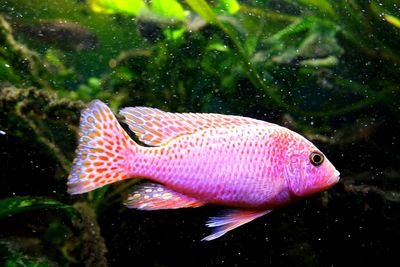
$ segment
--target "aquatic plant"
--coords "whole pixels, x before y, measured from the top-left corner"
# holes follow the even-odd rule
[[[218,28],[222,33],[217,32],[201,41],[206,42],[205,50],[215,51],[242,63],[239,73],[246,76],[259,94],[264,94],[263,102],[281,111],[316,117],[337,116],[364,108],[391,99],[390,95],[395,84],[381,89],[369,88],[353,78],[350,84],[345,82],[351,78],[345,76],[348,72],[346,59],[342,52],[360,49],[365,62],[379,58],[390,64],[399,62],[394,40],[381,40],[379,32],[386,30],[393,32],[393,39],[399,39],[395,23],[379,17],[397,19],[392,15],[396,10],[387,10],[372,2],[369,6],[362,1],[347,6],[344,1],[323,1],[319,4],[306,1],[285,1],[279,5],[273,1],[266,4],[260,3],[263,9],[245,5],[240,6],[243,12],[237,13],[237,7],[230,12],[223,10],[214,11],[205,1],[186,1],[192,10],[191,17],[198,15],[206,22]],[[194,33],[190,34],[193,20],[187,19],[180,25],[162,25],[167,40],[157,42],[156,49],[167,44],[163,49],[164,54],[175,54],[174,61],[179,61],[178,51],[186,46],[190,47]],[[345,94],[352,95],[350,103],[341,101],[342,106],[337,106],[338,100],[322,103],[311,111],[296,93],[297,88],[308,87],[305,82],[313,83],[316,87],[311,93],[324,90],[326,94],[336,99],[340,98]],[[168,13],[162,13],[160,9],[150,14],[145,5],[140,4],[134,11],[124,13],[128,15],[137,16],[139,21],[154,20],[155,15],[159,15],[160,20],[168,18]],[[116,2],[101,9],[102,1],[91,1],[93,9],[97,12],[116,13],[120,12],[124,1]],[[283,28],[276,31],[274,26],[266,25],[266,21],[283,24]],[[190,31],[188,35],[167,35],[172,31],[182,32],[186,30]],[[378,44],[383,45],[382,51],[376,52],[372,47]],[[216,73],[231,77],[233,73],[225,73],[218,69]],[[278,15],[273,10],[277,5],[283,11]],[[179,20],[183,20],[184,12],[181,6],[179,14]],[[227,1],[226,6],[238,5],[236,1]],[[292,97],[288,97],[287,87],[293,88]],[[283,73],[290,75],[283,81],[279,76]],[[307,90],[301,90],[303,96],[311,99],[312,95],[304,95]],[[323,73],[330,69],[334,71],[335,75]],[[228,14],[234,14],[228,20],[222,16]],[[223,87],[220,91],[227,92],[228,88]],[[392,71],[388,70],[388,75],[395,75]],[[172,1],[174,6],[179,5],[177,1]],[[330,75],[334,77],[321,77],[321,75]],[[187,67],[191,65],[182,59]],[[296,79],[301,82],[297,84],[292,79]],[[301,12],[306,15],[294,16]],[[193,54],[202,58],[203,54]],[[204,70],[212,66],[204,65]],[[343,65],[345,72],[339,71]],[[166,1],[165,6],[172,6]],[[173,62],[168,62],[170,68]],[[249,34],[254,31],[258,34]],[[367,23],[372,26],[365,27]],[[389,2],[386,6],[392,6]]]

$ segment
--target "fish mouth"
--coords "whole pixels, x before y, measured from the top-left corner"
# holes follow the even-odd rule
[[[340,174],[336,169],[334,173],[334,174],[328,179],[323,182],[318,189],[317,189],[312,193],[329,189],[331,187],[337,183],[339,183],[338,182],[340,178]]]
[[[327,187],[329,187],[335,184],[339,181],[340,177],[340,172],[336,170],[335,170],[334,174],[327,180]]]

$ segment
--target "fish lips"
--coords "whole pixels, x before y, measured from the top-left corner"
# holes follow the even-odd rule
[[[329,188],[339,182],[340,178],[340,172],[336,170],[335,170],[334,174],[327,180],[325,181],[323,187],[322,185],[321,191]]]
[[[306,196],[314,194],[325,190],[331,187],[339,181],[340,177],[340,174],[336,169],[334,173],[330,178],[329,177],[326,181],[325,179],[311,188],[308,188],[305,193],[304,193],[298,196]]]
[[[337,183],[338,181],[339,183],[340,177],[340,172],[336,170],[335,169],[335,173],[332,176],[328,181],[329,186],[330,185],[333,185]]]

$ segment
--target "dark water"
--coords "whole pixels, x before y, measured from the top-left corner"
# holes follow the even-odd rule
[[[0,7],[0,266],[342,266],[383,266],[400,261],[400,176],[399,172],[400,64],[400,6],[396,0],[364,1],[208,1],[210,5],[197,6],[201,1],[155,1],[138,11],[137,3],[121,8],[118,0],[105,7],[105,1],[54,1],[2,0]],[[122,204],[137,180],[120,182],[87,194],[71,196],[67,193],[66,182],[76,147],[80,110],[92,99],[102,99],[116,112],[125,106],[149,106],[175,112],[212,112],[247,116],[280,124],[304,135],[320,148],[341,173],[341,181],[330,189],[273,212],[210,242],[200,242],[210,231],[205,225],[207,218],[220,213],[221,207],[207,206],[202,208],[147,212],[126,209]]]

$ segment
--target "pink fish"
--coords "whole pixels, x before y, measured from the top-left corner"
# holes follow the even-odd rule
[[[128,198],[125,204],[130,208],[145,210],[171,209],[202,206],[206,204],[217,204],[232,208],[218,217],[211,217],[206,226],[214,227],[213,233],[202,240],[212,240],[239,226],[268,213],[274,209],[284,206],[303,197],[327,189],[339,181],[339,173],[327,158],[310,142],[300,135],[286,128],[267,122],[244,117],[215,114],[191,113],[169,113],[154,108],[140,107],[123,108],[120,112],[129,127],[146,146],[141,146],[134,142],[122,128],[109,108],[99,100],[95,100],[82,112],[80,126],[80,137],[77,155],[68,180],[68,189],[71,194],[84,193],[114,182],[130,178],[144,178],[152,182],[141,184]]]

